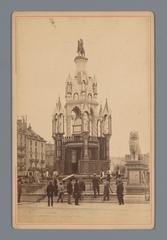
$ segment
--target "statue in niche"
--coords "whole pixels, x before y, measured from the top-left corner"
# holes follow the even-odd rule
[[[64,131],[63,126],[63,116],[64,115],[60,114],[59,119],[59,132],[62,133],[63,133],[63,129]]]
[[[55,129],[55,133],[58,133],[58,122],[57,117],[56,115],[54,122]]]
[[[76,118],[76,114],[73,110],[71,113],[71,133],[73,133],[73,127],[75,123]]]
[[[84,79],[82,82],[81,88],[81,92],[85,92],[86,90],[86,84]]]
[[[92,87],[93,89],[93,93],[96,94],[97,94],[97,83],[93,83]]]
[[[68,82],[66,87],[67,91],[66,89],[67,93],[70,93],[71,95],[72,89],[72,84]]]

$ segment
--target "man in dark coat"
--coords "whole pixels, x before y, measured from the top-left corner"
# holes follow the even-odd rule
[[[67,188],[68,198],[68,204],[71,204],[71,197],[73,193],[73,190],[72,181],[70,178],[67,184]]]
[[[53,206],[53,199],[54,191],[54,187],[51,181],[50,181],[47,187],[47,191],[48,201],[48,206],[51,206],[49,205]]]
[[[59,195],[58,194],[58,181],[57,177],[54,177],[54,181],[53,179],[54,183],[55,192],[54,190],[55,193],[55,196]]]
[[[85,188],[85,183],[82,178],[79,180],[80,194],[80,200],[83,200],[84,196],[83,198],[83,191],[84,193],[86,186]]]
[[[20,203],[22,191],[22,185],[21,180],[18,180],[18,184],[17,188],[18,194],[18,203]]]
[[[123,198],[124,194],[123,196],[124,189],[123,182],[120,176],[119,176],[116,182],[117,188],[117,196],[119,205],[124,204],[124,199]]]
[[[110,186],[110,183],[107,179],[104,185],[104,195],[103,199],[104,201],[107,200],[109,201],[109,194],[110,190],[113,194],[113,192]]]
[[[92,179],[92,183],[93,187],[94,196],[96,199],[96,194],[97,192],[99,196],[100,194],[99,187],[99,183],[100,181],[98,177],[97,177],[95,173],[94,174],[94,175]]]
[[[76,181],[74,185],[74,192],[73,193],[75,201],[75,205],[79,205],[80,191],[80,185],[79,187],[78,179],[76,179]]]

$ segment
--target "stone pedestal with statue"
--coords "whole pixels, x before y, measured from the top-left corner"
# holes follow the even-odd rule
[[[134,131],[130,133],[129,142],[130,154],[125,156],[126,162],[127,181],[126,192],[128,194],[144,194],[146,190],[146,188],[145,177],[148,171],[148,166],[144,159],[140,149],[139,142],[139,137],[138,132]]]

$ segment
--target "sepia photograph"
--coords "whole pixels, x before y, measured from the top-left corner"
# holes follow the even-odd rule
[[[155,221],[154,210],[154,167],[155,163],[154,154],[154,16],[152,12],[141,11],[107,12],[47,12],[14,12],[12,16],[12,211],[13,227],[17,229],[153,229]]]

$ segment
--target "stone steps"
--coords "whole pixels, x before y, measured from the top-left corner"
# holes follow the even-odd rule
[[[116,203],[118,202],[116,194],[111,194],[110,196],[110,200],[108,201],[103,201],[103,195],[97,196],[95,199],[94,196],[91,194],[86,194],[85,196],[84,194],[82,201],[80,202],[95,203],[105,202],[112,203]],[[22,194],[21,199],[22,202],[47,202],[47,198],[46,194]],[[149,203],[149,201],[146,201],[144,195],[125,195],[124,198],[125,203]],[[67,202],[67,194],[64,194],[64,202]],[[54,197],[54,202],[58,201],[57,200],[57,197]],[[74,202],[74,198],[72,198],[73,203]]]

